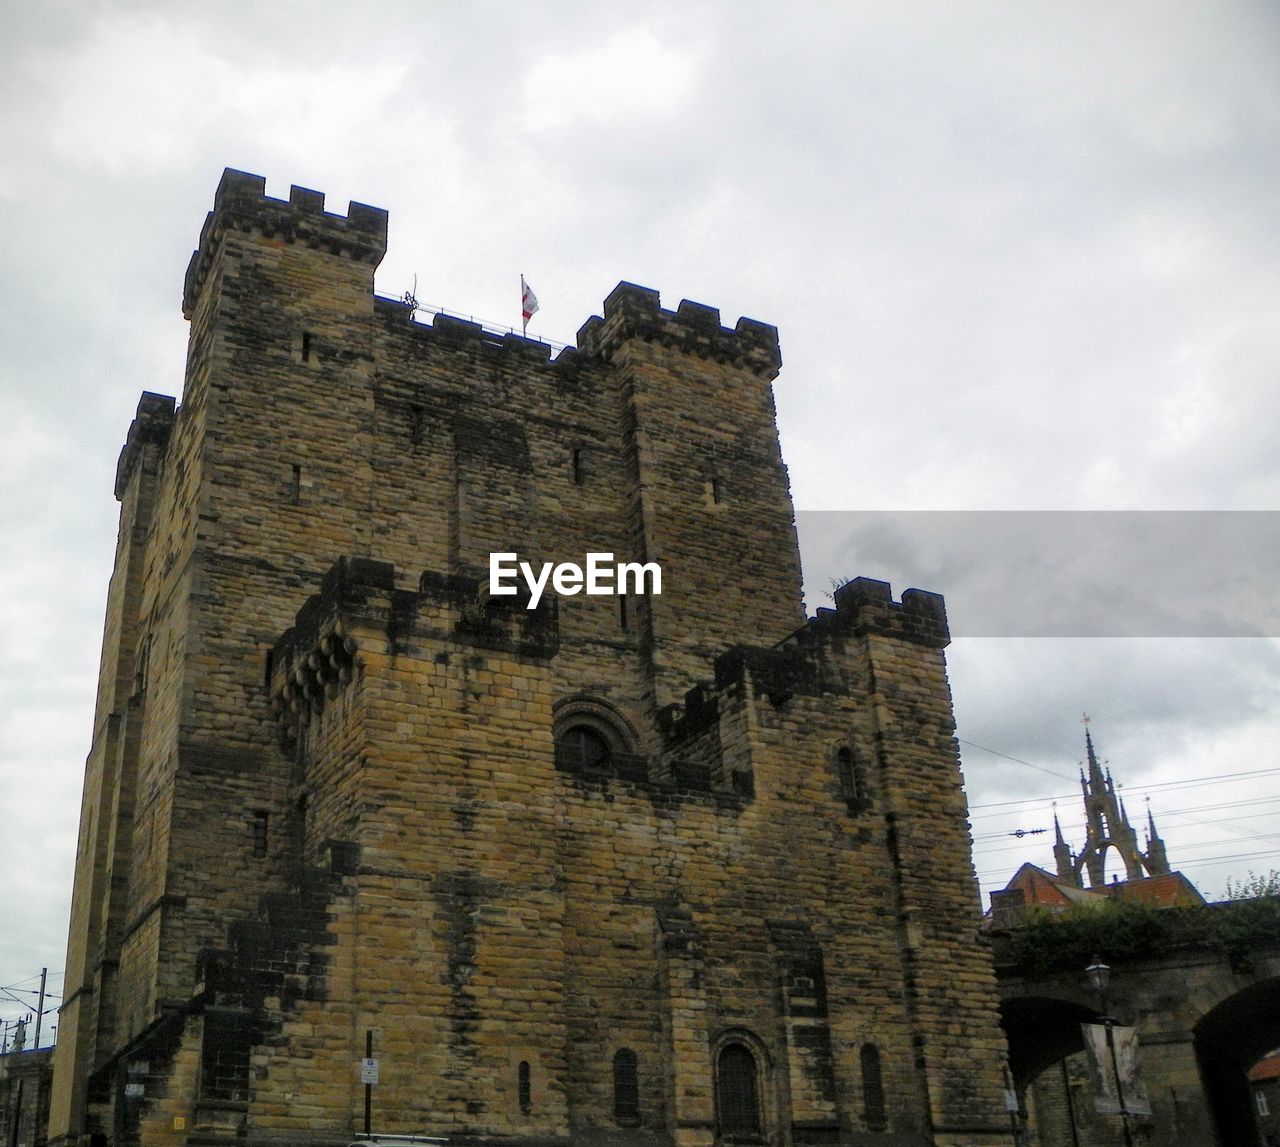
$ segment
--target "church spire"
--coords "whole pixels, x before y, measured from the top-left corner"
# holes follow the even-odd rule
[[[1147,871],[1153,876],[1167,874],[1171,871],[1169,866],[1165,844],[1158,834],[1151,809],[1149,797],[1147,799],[1148,824],[1147,837],[1147,850],[1145,857]]]
[[[1072,853],[1063,836],[1056,810],[1056,801],[1053,814],[1055,837],[1053,849],[1057,874],[1061,878],[1079,886],[1079,877],[1074,865]]]
[[[1089,787],[1094,795],[1100,795],[1106,788],[1106,782],[1097,759],[1089,728],[1086,724],[1086,743]]]
[[[1082,720],[1085,725],[1086,761],[1082,762],[1081,781],[1086,827],[1086,840],[1079,854],[1073,857],[1061,834],[1055,811],[1056,840],[1054,854],[1060,877],[1069,872],[1075,883],[1080,884],[1082,871],[1087,873],[1090,888],[1105,885],[1107,851],[1112,848],[1123,863],[1127,880],[1138,880],[1145,876],[1169,871],[1163,843],[1154,834],[1145,854],[1139,848],[1137,831],[1129,820],[1124,803],[1109,766],[1100,762],[1086,715]]]

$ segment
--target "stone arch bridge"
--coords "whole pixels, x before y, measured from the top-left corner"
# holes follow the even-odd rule
[[[1107,996],[1108,1010],[1118,1023],[1135,1026],[1139,1034],[1143,1071],[1154,1114],[1138,1130],[1134,1141],[1144,1147],[1254,1147],[1260,1145],[1246,1073],[1255,1061],[1280,1045],[1280,935],[1268,942],[1226,952],[1222,946],[1180,944],[1140,959],[1114,960],[1101,950],[1098,955],[1113,968]],[[1020,1099],[1041,1073],[1084,1047],[1079,1024],[1098,1020],[1100,1000],[1083,973],[1090,959],[1055,960],[1052,971],[1032,971],[1035,962],[1017,958],[1017,946],[1009,934],[994,936],[1003,1021],[1009,1043],[1011,1075]],[[1072,1132],[1079,1147],[1102,1147]],[[1213,914],[1234,906],[1218,905],[1196,911]],[[1119,1120],[1111,1117],[1120,1143]]]

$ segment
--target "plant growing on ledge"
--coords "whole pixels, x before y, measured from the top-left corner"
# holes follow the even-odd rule
[[[997,962],[1033,976],[1073,969],[1089,962],[1094,952],[1105,951],[1114,964],[1134,962],[1167,954],[1171,948],[1204,947],[1221,952],[1236,970],[1247,970],[1257,949],[1280,946],[1280,895],[1268,894],[1206,906],[1159,908],[1146,904],[1115,901],[1095,906],[1077,907],[1058,913],[1032,908],[997,946]]]

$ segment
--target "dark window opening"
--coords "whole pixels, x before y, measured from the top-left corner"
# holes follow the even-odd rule
[[[294,504],[299,504],[301,500],[302,470],[302,466],[296,463],[292,465],[292,485],[291,496]]]
[[[743,1044],[728,1044],[719,1054],[717,1074],[717,1096],[720,1133],[729,1136],[758,1136],[761,1128],[756,1062],[753,1054]]]
[[[248,1013],[211,1009],[205,1012],[200,1069],[200,1098],[204,1101],[245,1103],[249,1097],[249,1076],[253,1034],[251,1018]]]
[[[518,1101],[521,1112],[525,1114],[529,1113],[531,1109],[531,1073],[530,1064],[526,1061],[521,1061],[518,1066]]]
[[[264,811],[255,811],[253,815],[252,832],[253,856],[257,858],[264,858],[267,853],[269,814]]]
[[[864,1117],[869,1130],[875,1132],[886,1130],[887,1124],[880,1055],[878,1048],[873,1044],[863,1044],[860,1054],[864,1112]]]
[[[583,485],[585,482],[585,472],[583,456],[583,451],[576,447],[571,450],[571,469],[573,482],[577,485]]]
[[[586,725],[576,725],[567,730],[560,742],[558,750],[562,763],[565,767],[587,771],[598,771],[609,766],[611,755],[611,749],[609,743],[601,733]]]
[[[721,480],[718,475],[713,475],[710,480],[709,485],[709,491],[713,504],[721,504],[723,497],[723,492]]]
[[[618,599],[619,603],[619,620],[620,628],[624,631],[629,630],[630,626],[629,622],[628,599],[625,594],[621,594]]]
[[[149,669],[149,663],[151,648],[151,638],[149,634],[143,641],[137,657],[135,673],[134,690],[135,694],[143,693],[148,689]]]
[[[410,441],[413,446],[421,445],[424,435],[425,417],[423,407],[413,406],[410,409]]]
[[[639,1108],[638,1063],[636,1053],[628,1049],[621,1049],[614,1054],[613,1066],[614,1117],[619,1122],[634,1123],[639,1121]]]
[[[265,657],[264,672],[264,686],[270,687],[274,669],[274,650],[267,650]]]
[[[302,335],[301,346],[301,358],[304,363],[309,362],[311,349],[311,333],[303,331]]]
[[[841,796],[849,803],[851,811],[857,811],[866,807],[869,802],[869,796],[863,763],[849,746],[838,748],[835,758],[835,767]]]

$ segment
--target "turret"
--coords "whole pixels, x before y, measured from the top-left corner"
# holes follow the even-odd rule
[[[1056,810],[1056,803],[1053,817],[1055,834],[1054,854],[1057,873],[1060,878],[1070,881],[1078,886],[1080,882],[1079,874],[1074,867],[1072,853],[1063,836]]]
[[[1153,876],[1168,874],[1171,870],[1168,862],[1165,844],[1158,834],[1148,800],[1148,815],[1147,848],[1145,859],[1147,871]]]

